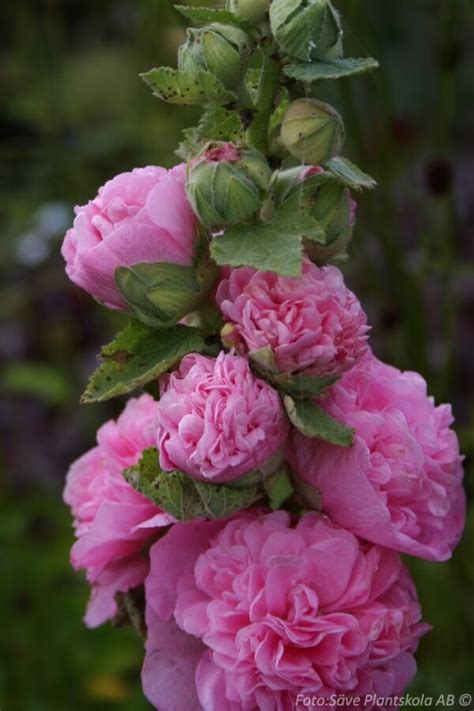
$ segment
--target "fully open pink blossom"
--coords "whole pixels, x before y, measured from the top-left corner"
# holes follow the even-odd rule
[[[97,437],[98,445],[78,459],[69,470],[63,499],[72,509],[77,539],[71,551],[71,559],[75,569],[85,569],[93,589],[85,620],[89,626],[94,627],[115,615],[116,607],[113,595],[142,584],[148,571],[148,561],[143,551],[156,537],[160,528],[169,525],[174,519],[162,511],[130,486],[122,475],[122,471],[139,460],[144,449],[155,446],[157,404],[148,394],[136,399],[131,399],[117,421],[109,421],[99,429]]]
[[[318,376],[338,374],[350,368],[363,356],[367,349],[367,321],[366,316],[356,296],[346,287],[340,270],[333,266],[319,267],[305,260],[301,279],[282,276],[269,272],[262,272],[247,268],[234,269],[219,285],[216,298],[224,317],[232,326],[225,338],[242,353],[253,352],[270,347],[273,353],[278,370],[285,372],[303,372]]]
[[[465,513],[465,497],[462,485],[462,463],[456,435],[450,427],[453,421],[450,405],[435,406],[432,398],[428,397],[426,383],[419,374],[412,372],[403,373],[371,356],[343,376],[320,403],[328,413],[356,430],[355,442],[351,448],[338,447],[320,440],[308,439],[294,431],[288,451],[289,461],[300,476],[320,490],[324,509],[334,521],[367,540],[429,560],[444,560],[450,557],[462,533]]]
[[[370,693],[385,697],[401,694],[417,671],[413,656],[419,638],[429,628],[420,622],[420,611],[411,577],[395,552],[361,541],[319,514],[308,513],[295,523],[286,512],[248,511],[227,521],[176,524],[150,551],[151,565],[146,587],[148,636],[146,657],[142,678],[146,696],[161,711],[180,711],[184,708],[208,711],[292,711],[303,706],[298,695],[324,697],[336,694],[358,697]],[[373,708],[369,703],[358,708]]]
[[[162,396],[158,404],[158,444],[161,468],[168,471],[178,469],[196,478],[220,482],[230,481],[267,463],[281,448],[287,436],[288,426],[278,393],[265,382],[254,377],[245,358],[221,352],[217,359],[194,354],[186,356],[181,362],[179,369],[161,381]]]
[[[182,265],[191,265],[196,235],[196,221],[185,194],[185,165],[181,164],[168,171],[160,167],[150,166],[119,174],[99,189],[98,195],[84,206],[76,206],[74,225],[67,233],[62,248],[62,254],[66,261],[66,271],[71,280],[111,308],[124,309],[126,305],[115,283],[114,273],[117,267],[141,263],[170,262]]]

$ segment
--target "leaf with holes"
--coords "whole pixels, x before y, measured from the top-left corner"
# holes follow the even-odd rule
[[[197,330],[180,325],[165,329],[154,329],[132,320],[129,325],[109,344],[103,348],[99,357],[102,363],[93,374],[81,399],[82,403],[100,402],[131,391],[159,377],[188,353],[199,352],[205,348],[204,340]]]
[[[140,75],[150,87],[155,95],[168,103],[184,105],[216,103],[221,104],[232,102],[236,98],[234,93],[226,90],[220,81],[211,73],[203,70],[192,74],[182,70],[177,70],[167,67],[159,67]]]
[[[263,489],[259,486],[236,488],[230,485],[214,484],[194,480],[188,475],[176,470],[170,472],[164,471],[159,467],[158,454],[156,448],[151,448],[144,451],[139,463],[125,470],[123,474],[126,479],[134,488],[152,501],[162,509],[180,521],[189,521],[197,518],[214,519],[222,518],[251,506],[261,499],[264,494]]]

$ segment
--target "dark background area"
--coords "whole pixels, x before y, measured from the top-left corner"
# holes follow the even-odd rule
[[[141,696],[139,673],[143,645],[130,630],[85,630],[81,621],[88,593],[86,583],[69,569],[68,556],[72,538],[69,514],[60,497],[68,464],[93,444],[96,427],[120,410],[121,402],[82,407],[77,403],[100,348],[122,324],[121,316],[107,313],[66,279],[59,250],[62,237],[72,218],[72,206],[94,196],[99,185],[117,173],[146,164],[172,165],[181,129],[196,122],[196,110],[165,105],[153,97],[137,74],[159,64],[175,64],[175,50],[184,38],[184,24],[168,0],[18,0],[0,9],[3,38],[0,53],[0,236],[0,424],[2,440],[0,459],[0,610],[5,617],[1,629],[0,708],[4,711],[140,710],[150,708]],[[379,189],[360,198],[357,227],[344,274],[359,296],[373,325],[373,347],[378,356],[400,367],[421,371],[437,401],[453,401],[457,429],[466,459],[466,486],[472,498],[473,484],[469,469],[474,447],[473,366],[474,139],[472,117],[474,4],[468,0],[403,0],[399,2],[335,0],[345,19],[347,56],[376,56],[383,67],[374,75],[322,86],[320,94],[343,112],[348,136],[345,154],[379,180]],[[419,674],[410,691],[434,695],[473,691],[474,648],[473,558],[474,522],[471,512],[465,536],[453,559],[445,564],[411,562],[426,618],[435,628],[422,642],[418,656]]]

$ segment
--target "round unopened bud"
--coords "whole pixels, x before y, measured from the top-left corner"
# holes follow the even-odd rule
[[[268,192],[271,175],[271,170],[264,156],[254,148],[240,148],[233,143],[210,143],[199,156],[188,164],[186,192],[194,211],[203,225],[213,229],[247,220],[253,217],[259,210]]]
[[[287,150],[298,159],[308,164],[323,164],[339,153],[344,143],[345,133],[342,119],[336,110],[328,104],[312,99],[298,99],[291,104],[284,117],[281,128],[281,140]]]
[[[258,24],[264,20],[270,5],[270,0],[227,0],[227,8],[233,13],[245,19],[253,24]]]
[[[355,220],[356,202],[352,199],[350,190],[340,183],[329,173],[318,166],[301,167],[281,171],[275,175],[272,185],[272,195],[278,207],[282,207],[287,211],[298,211],[302,210],[313,217],[321,226],[324,230],[324,241],[319,241],[305,239],[304,243],[307,254],[313,261],[324,261],[343,254],[352,236]]]
[[[214,23],[202,28],[188,28],[187,33],[187,41],[178,49],[178,67],[183,70],[194,72],[204,70],[211,72],[223,83],[226,88],[232,89],[239,80],[242,64],[242,53],[249,48],[249,39],[246,33],[236,26]]]
[[[302,61],[309,62],[319,57],[328,56],[342,57],[342,30],[338,14],[329,0],[273,0],[270,9],[270,23],[272,32],[280,48],[289,55]]]

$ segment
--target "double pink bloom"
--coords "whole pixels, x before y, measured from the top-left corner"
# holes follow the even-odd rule
[[[115,283],[115,271],[117,267],[126,267],[141,263],[168,262],[187,266],[192,263],[194,244],[197,232],[197,223],[184,192],[185,166],[181,164],[168,171],[159,167],[149,166],[118,175],[101,187],[96,197],[85,205],[76,207],[74,225],[67,233],[62,248],[62,254],[66,261],[66,272],[72,281],[110,308],[125,309],[126,305]]]
[[[367,544],[315,512],[294,521],[283,511],[266,514],[251,509],[229,520],[207,523],[176,524],[151,550],[151,570],[146,582],[148,641],[142,682],[148,699],[161,711],[181,711],[185,708],[209,711],[294,711],[298,695],[329,697],[333,693],[356,697],[371,693],[387,697],[401,693],[415,674],[414,652],[419,639],[429,627],[420,623],[421,614],[411,577],[393,551]]]
[[[277,369],[282,372],[321,376],[339,374],[352,367],[367,352],[367,318],[356,296],[346,287],[340,270],[333,266],[319,268],[310,262],[304,261],[302,278],[290,278],[267,272],[261,272],[248,268],[233,269],[219,284],[216,298],[224,317],[231,327],[225,339],[242,353],[254,353],[266,348],[271,349]]]
[[[400,371],[381,362],[371,355],[343,376],[319,402],[328,413],[355,429],[356,435],[352,448],[341,448],[319,440],[309,439],[294,430],[287,451],[290,463],[298,474],[321,492],[324,511],[336,522],[364,539],[428,560],[447,560],[461,537],[465,518],[465,496],[462,484],[463,470],[457,437],[451,427],[453,420],[450,405],[435,406],[432,398],[427,397],[425,380],[417,373]]]
[[[178,370],[162,381],[162,394],[157,407],[158,439],[161,467],[166,470],[179,469],[198,479],[216,482],[229,482],[267,463],[285,443],[289,428],[278,393],[266,383],[253,375],[245,358],[221,352],[217,359],[196,355],[185,356]]]
[[[124,592],[143,583],[149,570],[147,548],[158,535],[161,528],[174,522],[174,518],[162,511],[128,484],[122,474],[123,470],[138,462],[144,449],[155,446],[156,432],[157,403],[148,394],[136,399],[131,399],[117,421],[109,421],[100,428],[97,435],[97,446],[85,454],[73,464],[68,474],[64,495],[65,502],[71,507],[77,538],[71,552],[71,560],[75,569],[85,569],[92,592],[85,620],[89,626],[94,627],[113,617],[117,610],[114,597],[117,592]]]

